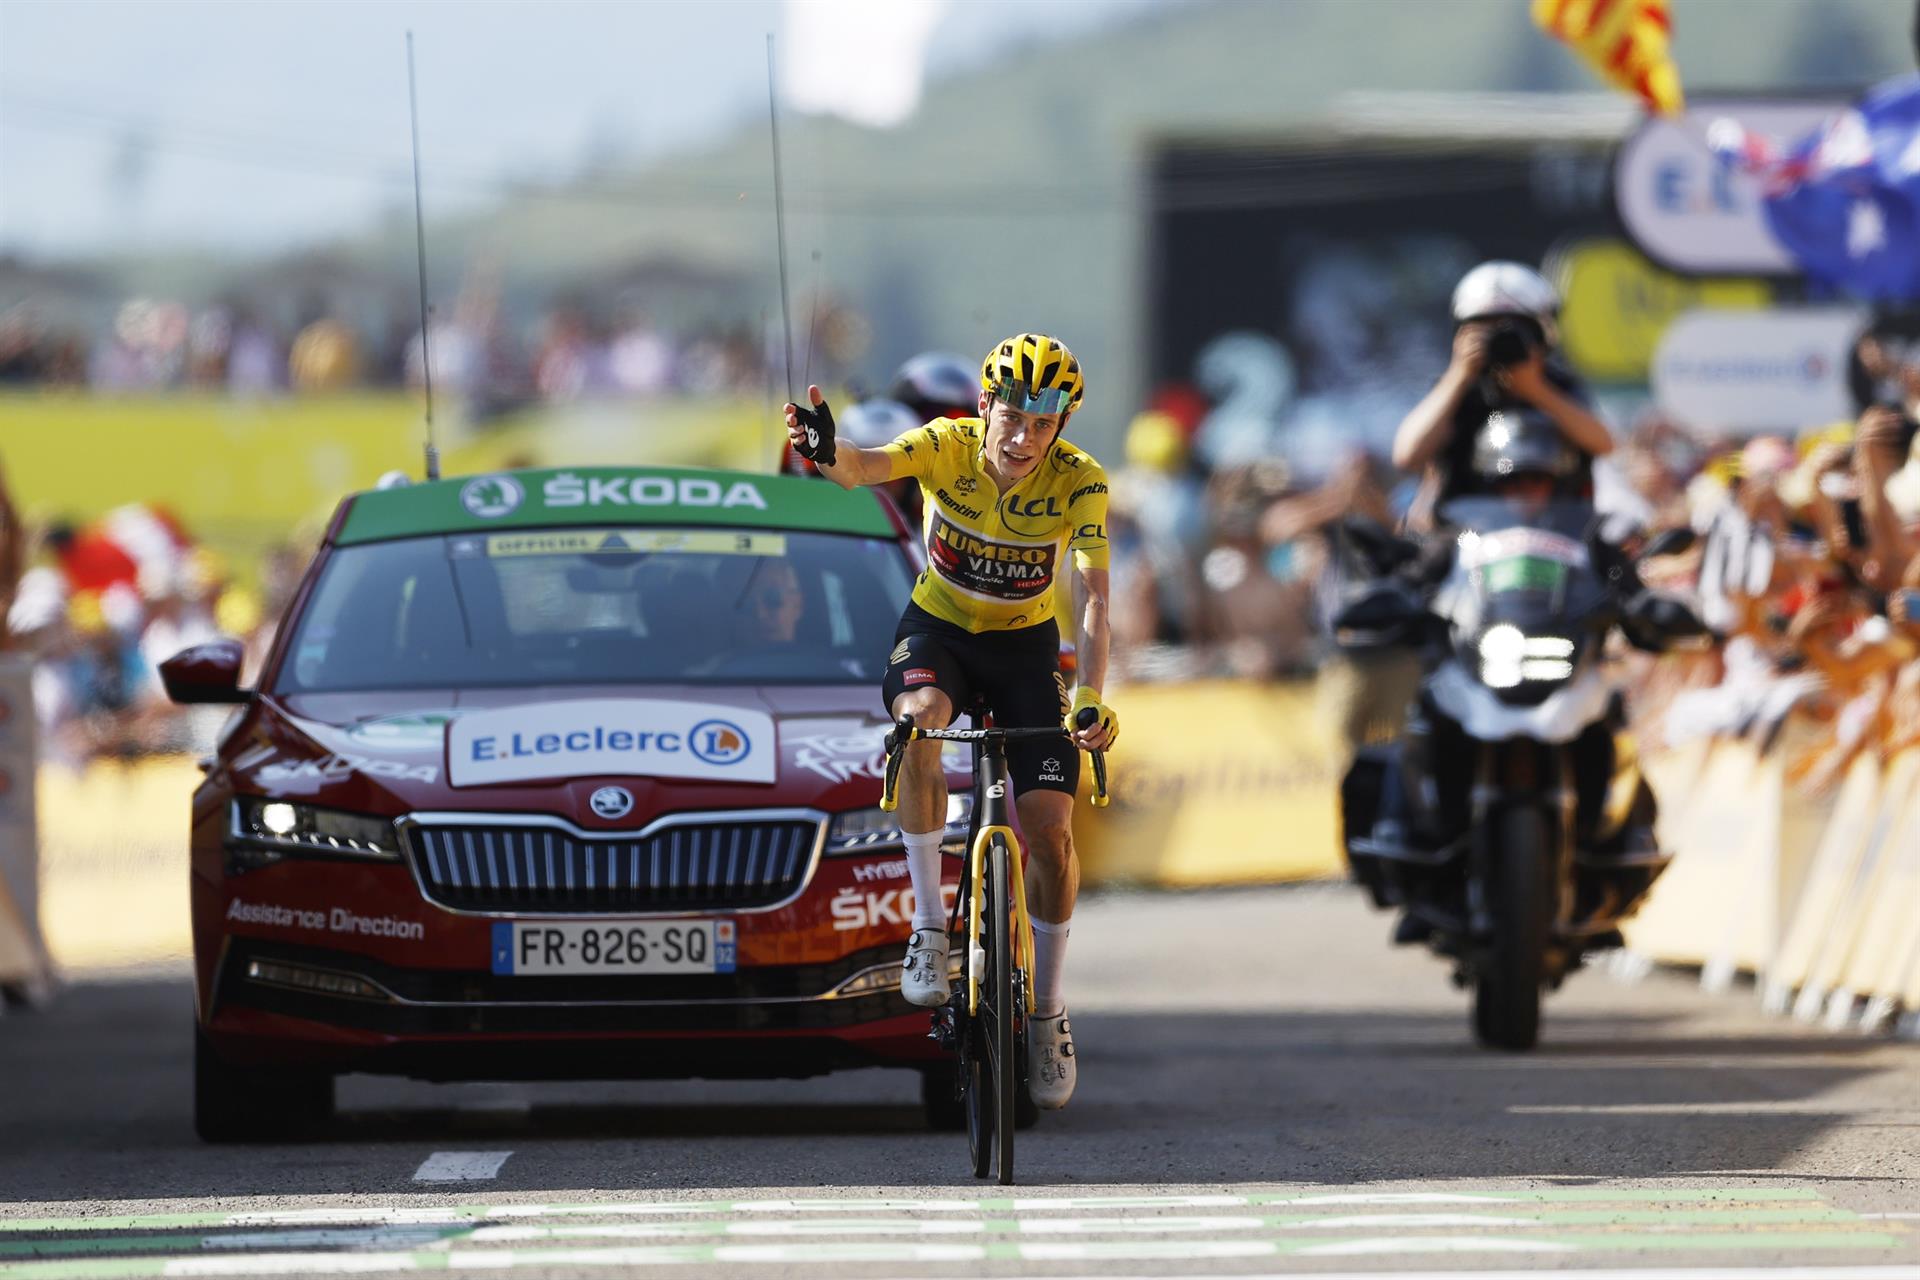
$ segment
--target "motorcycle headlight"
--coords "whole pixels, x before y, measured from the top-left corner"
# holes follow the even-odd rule
[[[876,807],[842,813],[835,816],[829,828],[826,850],[828,854],[852,854],[904,848],[904,833],[899,825],[897,813],[889,814]],[[942,848],[949,851],[957,851],[964,846],[974,801],[972,792],[952,791],[949,796]]]
[[[1529,636],[1513,625],[1501,623],[1488,628],[1479,638],[1476,648],[1483,682],[1493,689],[1512,689],[1526,682],[1550,682],[1568,679],[1573,675],[1576,646],[1574,640],[1556,636]]]
[[[233,834],[264,856],[252,858],[254,866],[277,860],[280,855],[301,854],[392,861],[401,856],[392,820],[261,797],[242,797],[234,803]]]

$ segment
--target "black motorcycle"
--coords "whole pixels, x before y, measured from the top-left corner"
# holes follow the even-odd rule
[[[1707,632],[1687,604],[1644,588],[1635,569],[1639,559],[1686,549],[1693,535],[1683,529],[1661,534],[1635,556],[1599,536],[1594,508],[1584,501],[1474,497],[1443,505],[1441,532],[1426,546],[1398,538],[1377,526],[1349,520],[1344,531],[1372,576],[1335,618],[1336,639],[1346,647],[1413,646],[1423,654],[1423,681],[1401,740],[1361,751],[1341,788],[1345,843],[1352,870],[1378,907],[1402,909],[1395,942],[1423,942],[1455,965],[1455,983],[1474,988],[1473,1027],[1483,1045],[1519,1051],[1537,1043],[1542,991],[1555,988],[1590,952],[1621,943],[1618,925],[1636,908],[1669,860],[1653,840],[1654,802],[1625,734],[1623,701],[1602,657],[1605,641],[1616,628],[1641,650],[1661,651]]]

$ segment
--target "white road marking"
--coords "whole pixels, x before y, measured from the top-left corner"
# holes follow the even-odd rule
[[[428,1182],[450,1182],[490,1180],[496,1178],[502,1166],[513,1153],[509,1151],[486,1152],[435,1152],[422,1163],[413,1176],[413,1181]]]
[[[1579,1280],[1920,1280],[1920,1266],[1884,1265],[1844,1267],[1741,1267],[1679,1268],[1663,1267],[1598,1270],[1579,1269],[1467,1271],[1319,1272],[1254,1273],[1236,1274],[1233,1280],[1570,1280],[1570,1276]],[[1152,1275],[1080,1276],[1075,1280],[1202,1280],[1204,1273],[1183,1272]]]
[[[1506,1107],[1506,1113],[1516,1115],[1638,1115],[1653,1116],[1676,1115],[1771,1115],[1857,1118],[1878,1114],[1886,1115],[1890,1124],[1898,1117],[1902,1123],[1910,1122],[1910,1113],[1883,1112],[1827,1106],[1810,1106],[1798,1103],[1761,1101],[1755,1102],[1721,1103],[1714,1102],[1688,1103],[1517,1105]]]
[[[1372,1237],[1310,1245],[1296,1251],[1296,1256],[1358,1256],[1415,1253],[1580,1253],[1579,1246],[1545,1240],[1472,1236],[1407,1236],[1403,1237]]]

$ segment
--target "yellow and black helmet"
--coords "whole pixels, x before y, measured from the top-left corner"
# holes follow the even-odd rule
[[[1023,333],[1003,341],[988,353],[981,370],[981,388],[1021,412],[1066,415],[1080,407],[1086,386],[1078,360],[1063,343],[1045,334]]]

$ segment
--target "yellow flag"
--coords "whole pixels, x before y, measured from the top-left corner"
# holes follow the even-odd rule
[[[1684,106],[1677,68],[1672,60],[1669,47],[1671,25],[1668,0],[1533,0],[1532,16],[1536,26],[1568,44],[1608,82],[1643,99],[1656,113],[1678,115]]]

